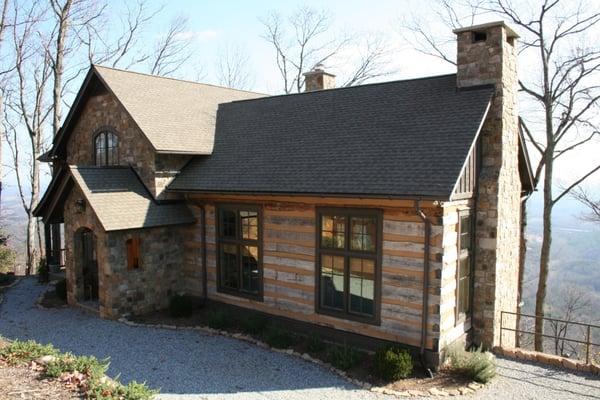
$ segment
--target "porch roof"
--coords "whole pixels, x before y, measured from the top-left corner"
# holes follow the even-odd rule
[[[191,212],[185,204],[180,202],[159,203],[154,200],[132,168],[128,167],[97,167],[69,166],[67,171],[60,176],[56,176],[53,181],[64,181],[55,185],[49,189],[35,211],[36,215],[44,217],[44,221],[52,216],[52,209],[51,204],[60,198],[65,199],[66,192],[70,191],[73,182],[79,187],[85,198],[97,217],[105,231],[112,231],[143,228],[190,223],[194,222],[194,218]]]

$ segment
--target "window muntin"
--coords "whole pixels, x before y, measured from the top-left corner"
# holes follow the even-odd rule
[[[458,252],[456,298],[456,306],[457,320],[463,319],[470,314],[471,300],[471,279],[472,275],[471,258],[472,239],[471,237],[472,227],[471,216],[468,211],[459,212],[458,241],[457,246]]]
[[[378,210],[338,209],[319,209],[318,218],[319,223],[318,230],[318,311],[325,313],[341,316],[345,318],[363,320],[367,322],[373,322],[377,317],[379,283],[378,279],[380,245],[381,215]]]
[[[230,206],[219,208],[217,213],[218,217],[218,287],[221,291],[248,297],[260,297],[262,292],[262,266],[260,262],[260,231],[259,224],[260,214],[257,208],[242,206],[236,207]]]
[[[107,166],[118,165],[118,139],[117,135],[109,131],[102,131],[96,135],[94,140],[95,162],[96,166]]]
[[[133,270],[141,268],[140,255],[140,237],[133,237],[135,238],[130,238],[126,240],[127,258],[127,270]]]

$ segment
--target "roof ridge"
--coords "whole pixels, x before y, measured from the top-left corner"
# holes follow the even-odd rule
[[[268,96],[268,94],[264,93],[245,90],[227,87],[208,83],[198,82],[186,79],[181,79],[165,76],[155,75],[136,71],[118,68],[110,67],[98,64],[91,63],[92,67],[97,68],[102,68],[121,72],[134,74],[160,79],[165,79],[180,82],[212,87],[220,89],[235,91],[246,93],[263,95]]]
[[[431,76],[421,77],[379,82],[368,83],[359,85],[338,87],[326,89],[305,92],[282,94],[256,98],[235,100],[227,103],[222,103],[220,104],[236,103],[248,101],[262,100],[288,96],[311,95],[315,95],[320,93],[336,91],[357,89],[359,88],[405,82],[444,78],[456,75],[456,73],[449,73],[447,74],[435,75]]]

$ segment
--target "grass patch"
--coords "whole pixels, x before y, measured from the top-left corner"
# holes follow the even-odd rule
[[[56,378],[64,373],[79,372],[87,375],[93,379],[99,379],[106,374],[109,364],[108,359],[101,361],[92,356],[75,356],[67,352],[66,354],[62,355],[49,363],[46,368],[45,375],[52,378]]]
[[[465,350],[461,345],[454,345],[448,348],[447,354],[449,362],[448,365],[450,370],[456,373],[460,374],[480,383],[488,383],[496,374],[496,365],[494,356],[490,353],[486,352],[479,348],[469,351]]]
[[[364,354],[358,350],[353,347],[346,344],[333,346],[327,353],[327,360],[335,367],[342,370],[346,371],[359,364],[363,358]]]
[[[412,358],[407,350],[397,347],[388,347],[380,349],[376,352],[374,360],[373,369],[376,376],[388,382],[406,378],[411,375],[413,368]]]
[[[8,364],[13,365],[27,363],[46,355],[51,355],[55,356],[58,355],[58,351],[51,344],[43,345],[31,340],[25,341],[9,341],[5,347],[0,348],[0,357],[4,359]]]
[[[264,341],[270,346],[275,348],[284,349],[292,347],[297,341],[295,336],[289,332],[273,326],[269,326],[264,332],[263,337]]]
[[[86,376],[86,383],[79,387],[86,399],[109,400],[150,400],[158,391],[148,388],[145,384],[133,381],[124,386],[117,380],[108,379],[105,375],[109,364],[108,360],[99,360],[92,356],[76,356],[70,353],[61,354],[51,345],[42,345],[30,340],[26,341],[13,340],[6,343],[0,350],[0,357],[11,365],[24,364],[47,355],[56,357],[46,365],[43,375],[49,378],[57,378],[66,373],[72,373],[76,371]]]

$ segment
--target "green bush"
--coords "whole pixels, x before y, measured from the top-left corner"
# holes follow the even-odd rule
[[[190,296],[186,295],[175,295],[171,297],[169,305],[169,313],[171,317],[178,318],[188,318],[192,316],[193,312],[193,300]]]
[[[447,354],[450,369],[457,373],[465,376],[477,382],[486,383],[490,381],[496,374],[495,358],[491,353],[483,351],[481,347],[468,352],[461,345],[453,345],[448,349]]]
[[[0,286],[7,286],[11,284],[17,278],[13,275],[15,274],[8,274],[0,273]]]
[[[308,336],[307,341],[307,347],[310,352],[315,353],[319,353],[325,350],[326,346],[325,343],[318,334],[314,333],[312,333]]]
[[[397,347],[387,347],[378,350],[375,355],[373,368],[376,376],[388,382],[406,378],[412,373],[413,367],[412,357],[407,350]]]
[[[0,274],[14,272],[14,268],[16,260],[16,253],[8,244],[8,236],[2,231],[0,231]]]
[[[270,346],[276,348],[282,349],[289,348],[296,342],[296,338],[289,332],[273,326],[269,326],[265,331],[263,335],[264,341]]]
[[[9,364],[14,365],[22,363],[27,363],[46,355],[52,355],[56,356],[59,352],[50,344],[46,345],[42,345],[30,340],[26,341],[11,341],[4,347],[0,349],[0,356]]]
[[[250,315],[250,316],[243,318],[239,321],[240,329],[245,333],[252,335],[258,335],[262,333],[265,329],[267,325],[267,320],[264,316],[258,315]]]
[[[60,279],[55,285],[55,293],[58,298],[66,302],[67,300],[67,284],[66,279]]]
[[[99,379],[106,373],[109,364],[107,359],[101,361],[92,356],[75,356],[69,353],[67,353],[48,363],[46,371],[46,376],[54,378],[58,377],[64,373],[67,373],[77,371],[85,374],[89,376],[93,379]]]
[[[335,367],[342,370],[349,370],[360,362],[363,358],[364,354],[352,347],[346,344],[334,346],[328,351],[327,356],[327,360]]]
[[[207,319],[207,323],[209,327],[215,329],[224,330],[232,326],[232,320],[229,314],[222,310],[216,309],[208,312]]]
[[[37,269],[38,281],[41,283],[48,283],[49,281],[49,267],[47,263],[45,258],[41,258],[38,263]]]
[[[143,383],[132,381],[126,385],[123,385],[116,381],[105,381],[95,380],[86,394],[88,399],[101,400],[151,400],[158,392],[158,391],[150,389]]]

